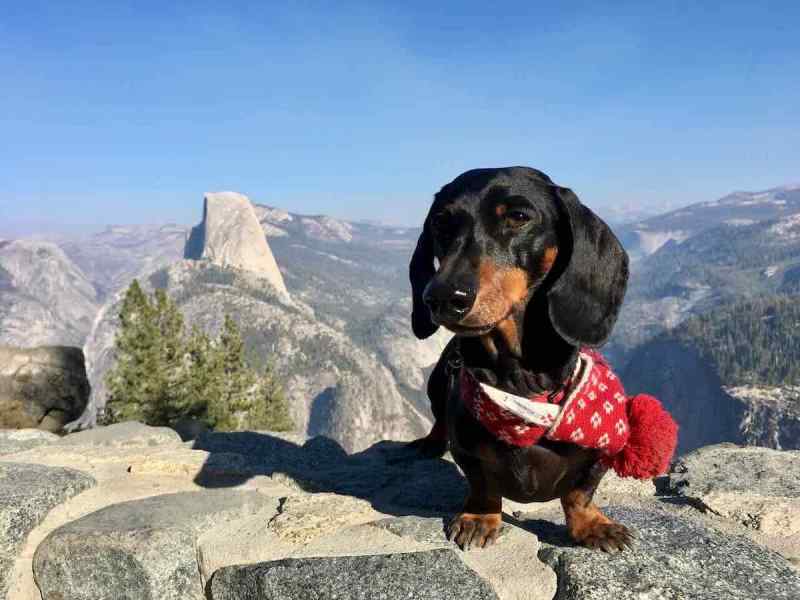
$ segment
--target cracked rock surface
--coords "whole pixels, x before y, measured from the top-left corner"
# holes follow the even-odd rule
[[[37,548],[33,563],[33,573],[44,600],[111,598],[115,597],[171,600],[204,598],[202,582],[198,575],[196,544],[199,534],[212,528],[224,527],[225,523],[260,513],[268,520],[277,510],[277,500],[253,491],[210,490],[161,495],[112,505],[67,524],[52,532]]]
[[[496,600],[497,596],[489,584],[464,565],[453,550],[441,549],[428,551],[366,556],[349,556],[279,560],[250,566],[230,567],[220,570],[213,579],[211,588],[213,600],[237,600],[265,598],[280,598],[284,600],[307,600],[329,598],[341,600],[360,600],[384,598],[412,598],[420,600],[446,600],[457,597],[462,600]]]
[[[581,548],[554,545],[546,548],[540,554],[544,561],[555,570],[559,581],[556,599],[585,600],[612,598],[619,600],[661,599],[668,600],[690,599],[695,600],[794,599],[800,597],[800,578],[784,558],[743,538],[722,534],[702,525],[659,512],[614,506],[606,512],[609,516],[626,524],[636,533],[637,541],[634,551],[609,555]]]
[[[707,447],[680,459],[671,473],[654,484],[606,476],[596,495],[597,502],[639,535],[634,551],[611,555],[575,547],[567,537],[559,501],[526,505],[504,502],[504,529],[492,548],[463,552],[445,539],[444,527],[459,509],[467,488],[452,459],[420,460],[401,442],[384,441],[352,454],[330,439],[264,432],[204,433],[195,442],[182,442],[172,430],[125,423],[55,439],[23,431],[0,437],[0,597],[12,600],[168,599],[331,598],[372,600],[391,598],[498,598],[504,600],[599,599],[798,598],[800,544],[791,527],[797,498],[795,453],[730,446]],[[713,498],[732,495],[721,504]]]
[[[96,484],[92,477],[71,469],[49,467],[32,464],[0,462],[0,598],[5,595],[11,583],[9,576],[15,561],[28,535],[44,518],[51,509]]]

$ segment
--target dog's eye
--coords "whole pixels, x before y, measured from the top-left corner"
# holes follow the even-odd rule
[[[531,220],[531,216],[523,211],[515,210],[510,210],[505,214],[505,218],[508,224],[514,227],[518,227],[523,225],[527,223]]]

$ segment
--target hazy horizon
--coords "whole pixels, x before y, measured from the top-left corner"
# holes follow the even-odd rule
[[[46,221],[21,221],[12,219],[7,222],[0,222],[0,239],[17,237],[26,238],[88,235],[100,232],[114,226],[140,227],[158,227],[174,225],[187,228],[195,225],[202,219],[202,194],[198,201],[196,218],[183,222],[154,218],[150,221],[134,222],[126,222],[113,219],[102,223],[58,223]],[[683,208],[691,204],[683,204],[643,207],[635,204],[600,207],[594,207],[600,216],[614,226],[623,225]],[[387,227],[409,228],[420,227],[426,212],[419,214],[419,222],[390,221],[370,218],[351,218],[343,214],[329,213],[302,213],[280,204],[260,202],[256,199],[248,196],[252,203],[286,210],[292,213],[310,217],[322,215],[358,223],[376,224]],[[800,184],[791,182],[760,190],[732,190],[722,196],[699,201],[699,203],[718,200],[735,193],[761,193],[781,188],[799,188]]]

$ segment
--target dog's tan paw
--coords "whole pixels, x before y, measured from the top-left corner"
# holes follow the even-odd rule
[[[582,526],[573,530],[571,534],[576,542],[589,548],[598,549],[608,552],[615,552],[624,550],[632,547],[633,535],[627,527],[604,517],[604,518],[585,522]]]
[[[460,513],[450,523],[447,528],[447,539],[454,542],[463,550],[468,550],[474,547],[484,548],[495,543],[502,528],[502,519],[499,513],[480,514],[468,513]]]

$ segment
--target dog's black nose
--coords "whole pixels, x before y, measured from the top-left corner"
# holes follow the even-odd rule
[[[426,288],[423,297],[425,303],[429,308],[435,320],[439,322],[457,322],[464,318],[471,309],[475,301],[476,293],[472,288],[462,285],[455,286],[445,282],[438,282],[434,279]]]

